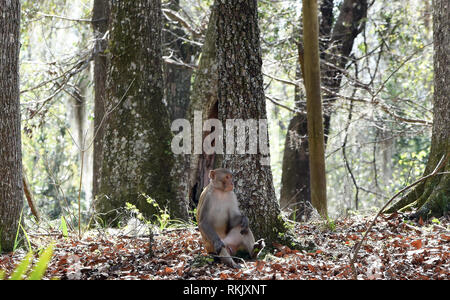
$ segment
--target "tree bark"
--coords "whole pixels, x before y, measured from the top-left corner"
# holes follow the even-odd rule
[[[13,250],[16,236],[19,230],[19,221],[23,206],[22,158],[21,139],[21,122],[19,101],[19,57],[20,43],[19,39],[20,33],[20,0],[0,0],[0,13],[2,16],[0,19],[0,251],[8,252]]]
[[[320,78],[319,46],[318,35],[319,30],[317,13],[318,9],[317,4],[317,0],[307,1],[303,1],[304,53],[304,74],[307,102],[307,118],[308,144],[310,157],[309,161],[310,173],[311,203],[318,211],[323,218],[327,218],[326,178],[325,169],[325,152],[323,127],[322,106]]]
[[[434,117],[432,131],[432,139],[429,159],[424,172],[424,176],[430,174],[435,168],[441,159],[446,156],[447,160],[441,171],[445,173],[428,179],[417,186],[398,202],[385,212],[393,212],[399,210],[404,210],[417,209],[413,216],[417,217],[428,218],[432,216],[441,216],[448,213],[450,206],[450,113],[450,103],[449,99],[450,91],[450,5],[447,0],[435,0],[433,3],[433,29],[434,51],[434,106],[433,111]]]
[[[262,72],[261,71],[262,62],[260,48],[257,5],[257,0],[238,0],[234,1],[217,1],[217,36],[216,45],[218,64],[218,97],[219,101],[218,110],[219,119],[225,124],[227,119],[260,120],[266,119],[266,111]],[[280,214],[280,208],[275,194],[269,161],[271,156],[261,152],[261,143],[256,154],[247,154],[237,155],[225,154],[223,160],[223,167],[230,169],[234,173],[235,183],[235,189],[241,210],[249,217],[251,228],[256,238],[265,238],[269,243],[280,240],[280,236],[287,232],[287,228]],[[267,128],[259,127],[258,136],[267,135]],[[237,139],[243,139],[240,135]],[[229,153],[229,148],[225,153]]]
[[[203,120],[211,118],[218,118],[218,114],[217,110],[218,104],[218,83],[217,60],[216,50],[217,30],[216,26],[217,18],[217,10],[216,5],[212,5],[208,26],[198,67],[195,73],[195,78],[192,89],[191,100],[188,112],[188,118],[191,124],[194,124],[194,115],[196,111],[200,112]],[[207,154],[202,150],[202,154],[194,153],[190,154],[189,175],[189,196],[191,204],[195,207],[202,191],[209,184],[209,170],[213,169],[217,165],[216,154]],[[202,143],[205,136],[203,133],[202,138]]]
[[[108,23],[110,12],[109,0],[94,0],[92,20],[92,25],[96,42],[96,47],[95,49],[98,53],[94,59],[94,135],[93,164],[93,188],[92,193],[94,196],[99,194],[98,186],[101,178],[101,167],[103,159],[102,150],[103,146],[104,118],[105,114],[106,92],[107,61],[107,57],[104,52],[107,47],[107,38],[105,35],[108,29]]]
[[[183,216],[188,209],[179,205],[175,200],[175,188],[172,176],[174,158],[170,148],[172,136],[170,129],[168,112],[163,102],[163,86],[161,38],[162,22],[161,2],[157,0],[140,0],[138,1],[115,1],[111,3],[109,54],[110,69],[107,80],[106,93],[107,106],[105,110],[108,115],[104,133],[103,160],[99,190],[100,194],[96,203],[97,211],[107,214],[105,218],[111,221],[115,216],[113,210],[124,206],[126,202],[133,204],[146,216],[150,217],[158,211],[141,194],[149,196],[158,203],[161,209],[167,207],[172,217]]]
[[[351,0],[344,0],[340,12],[334,27],[332,26],[334,18],[333,11],[333,0],[323,0],[320,7],[321,17],[319,32],[320,36],[320,59],[328,64],[321,63],[321,77],[322,85],[332,92],[323,94],[324,106],[324,140],[326,146],[329,130],[330,132],[331,109],[341,84],[342,74],[340,70],[344,69],[352,49],[354,40],[364,27],[368,6],[367,1]],[[311,201],[309,188],[305,187],[309,185],[309,177],[310,173],[308,141],[306,136],[307,128],[306,114],[300,113],[291,119],[289,126],[291,133],[286,136],[282,173],[282,186],[280,196],[281,205],[297,211],[296,218],[299,222],[304,217],[310,214],[310,205],[305,204]],[[299,42],[299,63],[304,64],[303,43]],[[296,105],[299,110],[305,110],[305,107]],[[298,137],[297,141],[293,141],[292,137]]]

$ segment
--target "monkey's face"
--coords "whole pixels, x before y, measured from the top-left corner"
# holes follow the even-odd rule
[[[210,175],[210,177],[213,182],[214,187],[225,192],[229,192],[233,190],[234,187],[232,179],[232,173],[224,169],[217,169],[215,170],[211,170]]]
[[[225,192],[229,192],[233,190],[234,186],[232,180],[232,175],[230,174],[226,174],[222,180],[223,185],[223,189]]]

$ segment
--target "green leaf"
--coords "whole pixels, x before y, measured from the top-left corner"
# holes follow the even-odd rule
[[[47,269],[49,263],[52,257],[53,251],[53,246],[52,244],[46,248],[42,253],[39,258],[39,261],[37,262],[30,275],[27,279],[30,280],[41,280]]]
[[[64,216],[61,216],[61,228],[63,236],[66,238],[68,237],[68,233],[67,224],[65,220]]]
[[[22,280],[23,278],[23,276],[27,271],[31,262],[33,253],[31,252],[29,252],[26,256],[20,263],[16,268],[10,278],[10,280]]]

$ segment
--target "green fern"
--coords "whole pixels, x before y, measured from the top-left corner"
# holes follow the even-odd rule
[[[16,268],[13,273],[8,280],[24,280],[22,279],[31,280],[41,280],[44,275],[50,261],[52,257],[53,251],[53,246],[52,244],[42,251],[37,262],[29,275],[27,277],[26,275],[32,264],[33,252],[31,251],[29,252]],[[0,280],[3,280],[5,277],[5,272],[0,269]]]

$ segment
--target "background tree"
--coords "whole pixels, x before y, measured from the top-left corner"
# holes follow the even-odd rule
[[[164,19],[163,30],[163,54],[165,58],[163,67],[164,73],[164,81],[165,101],[167,106],[170,122],[181,118],[185,119],[188,118],[188,110],[191,98],[191,81],[196,62],[201,50],[200,43],[196,41],[201,34],[191,28],[187,29],[181,25],[185,22],[180,15],[183,10],[179,0],[170,0],[163,10]],[[175,156],[175,160],[173,173],[175,182],[177,182],[176,194],[176,198],[180,206],[185,207],[189,207],[189,167],[191,155],[181,154]],[[187,220],[187,209],[186,213],[182,218]]]
[[[110,5],[108,0],[94,0],[92,12],[92,26],[95,43],[95,50],[97,54],[94,59],[94,132],[93,157],[93,180],[92,191],[93,195],[98,195],[98,185],[101,178],[101,167],[103,158],[102,154],[103,144],[104,119],[105,115],[106,91],[107,61],[107,57],[104,51],[106,50],[108,42],[106,34],[108,27],[108,23],[110,11]]]
[[[19,102],[19,55],[20,43],[19,39],[20,33],[20,0],[1,0],[0,5],[2,12],[2,16],[0,19],[0,146],[0,247],[0,251],[13,251],[16,235],[19,229],[19,218],[22,211],[23,203],[22,162],[21,129],[21,122]]]
[[[333,102],[337,99],[336,95],[339,91],[344,70],[349,61],[354,42],[359,33],[363,30],[366,20],[368,5],[367,1],[351,0],[345,0],[340,7],[339,15],[335,16],[334,0],[323,0],[320,6],[321,19],[319,28],[322,83],[325,91],[324,96],[324,105],[325,111],[324,118],[325,144],[330,130],[330,121]],[[309,176],[310,178],[309,155],[307,132],[307,123],[305,102],[297,93],[302,93],[301,89],[297,89],[295,102],[297,111],[290,121],[286,137],[282,170],[280,201],[281,207],[297,211],[297,221],[309,216],[311,206],[307,204],[311,201]],[[301,38],[298,44],[299,60],[300,64],[304,64],[304,55],[303,42]],[[300,75],[301,71],[296,73]]]
[[[111,4],[109,51],[110,70],[108,74],[106,91],[107,107],[105,111],[109,115],[106,124],[104,134],[103,161],[99,191],[96,207],[99,212],[107,213],[124,206],[126,202],[135,204],[140,211],[149,218],[155,211],[153,205],[148,204],[143,194],[150,196],[163,208],[167,207],[173,217],[178,217],[185,208],[174,201],[174,183],[171,175],[174,159],[170,149],[172,135],[170,130],[168,113],[163,101],[163,88],[161,34],[162,20],[161,1],[140,0],[142,1],[116,1]]]
[[[328,218],[327,208],[326,187],[324,137],[322,110],[319,51],[319,31],[317,11],[318,11],[317,0],[311,1],[303,1],[303,16],[304,38],[305,49],[304,52],[304,74],[307,102],[307,119],[308,137],[309,155],[310,179],[311,203],[318,211],[323,218]]]
[[[396,204],[387,211],[390,212],[400,209],[409,209],[413,208],[418,209],[414,216],[419,217],[428,218],[432,216],[441,216],[447,213],[450,208],[450,116],[450,103],[449,99],[450,91],[450,5],[448,1],[444,0],[434,0],[433,5],[434,69],[434,94],[433,125],[430,155],[424,172],[424,176],[430,174],[437,166],[441,159],[446,159],[445,165],[441,169],[443,174],[432,177],[421,183]]]
[[[188,111],[188,118],[193,125],[195,111],[200,111],[203,120],[211,118],[218,118],[218,76],[216,48],[217,32],[217,7],[214,3],[211,7],[211,11],[202,49],[201,54],[192,87],[192,93],[190,105]],[[209,171],[219,165],[216,154],[206,154],[202,149],[202,154],[194,154],[190,155],[189,173],[189,197],[191,200],[191,205],[195,206],[204,188],[209,182]],[[207,133],[209,132],[203,132],[202,141]]]
[[[266,108],[262,73],[261,69],[262,63],[260,48],[257,0],[240,0],[238,1],[217,1],[217,35],[216,46],[218,66],[218,112],[219,118],[224,125],[227,119],[259,120],[266,119]],[[286,232],[286,227],[280,215],[280,209],[276,198],[272,180],[270,165],[262,163],[264,159],[269,162],[270,155],[264,156],[259,146],[257,155],[246,154],[242,155],[224,155],[222,166],[232,171],[236,179],[235,190],[242,210],[249,218],[252,230],[256,239],[265,238],[269,243],[278,240],[281,234]],[[267,128],[259,129],[258,136],[267,133]]]

